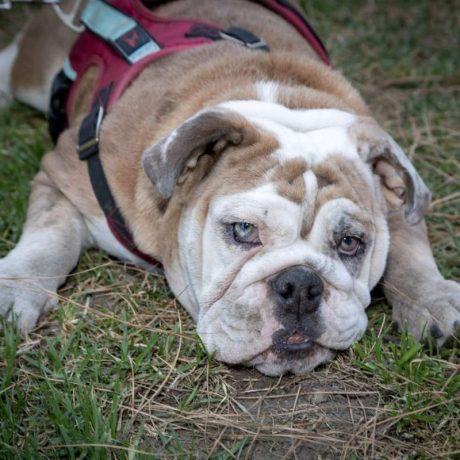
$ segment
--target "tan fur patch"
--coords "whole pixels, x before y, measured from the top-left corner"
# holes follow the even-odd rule
[[[87,114],[89,112],[93,98],[95,86],[99,78],[100,70],[97,65],[90,65],[85,71],[78,86],[73,99],[73,104],[71,108],[71,111],[68,115],[71,123],[79,116]]]
[[[61,68],[62,64],[78,34],[67,28],[58,18],[55,12],[49,7],[45,7],[33,16],[24,29],[17,58],[12,70],[12,85],[14,93],[32,89],[48,93],[52,79]]]
[[[297,204],[301,204],[305,201],[306,191],[303,175],[307,169],[307,164],[305,160],[301,158],[290,160],[277,167],[272,179],[275,181],[277,190],[280,195]]]
[[[346,198],[361,206],[359,207],[372,213],[375,202],[374,192],[370,187],[366,178],[356,166],[355,162],[346,158],[339,154],[331,156],[323,162],[317,165],[313,166],[312,170],[317,179],[318,185],[318,189],[314,208],[314,212],[309,214],[309,219],[304,222],[301,231],[302,237],[306,237],[311,229],[316,215],[321,207],[327,202],[334,199],[342,198]]]

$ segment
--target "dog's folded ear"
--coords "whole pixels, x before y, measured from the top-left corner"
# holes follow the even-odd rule
[[[167,136],[149,148],[143,153],[142,164],[145,172],[155,186],[160,195],[164,198],[170,198],[174,191],[176,184],[184,181],[190,171],[195,169],[200,158],[204,155],[215,158],[230,145],[236,145],[254,143],[256,136],[256,131],[246,118],[231,110],[217,107],[203,110],[187,120]]]
[[[422,219],[431,202],[431,194],[427,187],[409,159],[400,147],[389,134],[379,127],[373,119],[362,117],[350,127],[350,134],[358,149],[359,154],[363,160],[372,165],[374,173],[380,177],[385,197],[390,208],[394,208],[405,205],[405,215],[407,223],[414,225]]]

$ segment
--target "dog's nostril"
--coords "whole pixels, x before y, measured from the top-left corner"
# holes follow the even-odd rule
[[[317,284],[312,286],[308,289],[308,291],[307,296],[309,300],[313,300],[318,297],[322,295],[323,291],[323,285],[321,284]]]
[[[295,288],[293,284],[288,282],[284,283],[282,283],[281,286],[278,286],[277,291],[280,295],[282,297],[287,300],[293,297]]]

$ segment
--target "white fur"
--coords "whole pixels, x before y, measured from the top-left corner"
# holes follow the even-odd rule
[[[277,103],[254,100],[245,100],[241,101],[227,101],[218,106],[233,110],[250,119],[256,118],[274,122],[297,132],[306,132],[331,127],[341,127],[345,128],[349,127],[356,122],[357,117],[351,113],[335,109],[290,109]]]
[[[343,156],[352,159],[359,159],[359,155],[355,144],[349,136],[348,129],[356,120],[355,116],[347,112],[333,109],[292,110],[275,103],[256,101],[232,101],[221,104],[221,106],[237,111],[258,127],[274,135],[279,143],[279,149],[275,152],[281,162],[299,157],[304,158],[310,166],[321,163],[330,155],[339,153]]]
[[[93,241],[93,244],[111,255],[120,259],[146,268],[152,268],[149,264],[135,255],[123,246],[114,236],[109,227],[105,218],[101,217],[84,219]]]
[[[310,218],[313,218],[312,214],[314,211],[314,205],[317,197],[318,189],[318,182],[316,177],[312,170],[307,170],[303,176],[305,185],[306,195],[306,199],[303,207],[304,221]]]
[[[66,254],[60,253],[59,242],[63,239],[60,230],[46,229],[25,231],[16,247],[4,258],[0,260],[0,315],[5,317],[9,320],[16,319],[19,330],[26,332],[33,328],[41,314],[48,311],[57,305],[58,299],[56,293],[58,286],[64,282],[69,270],[66,264]]]
[[[175,130],[171,132],[164,142],[161,149],[161,159],[165,164],[167,161],[168,150],[170,145],[176,138],[178,134],[178,132],[176,128]]]
[[[279,84],[273,81],[258,81],[256,84],[257,95],[260,100],[265,102],[276,103],[278,99],[278,92]]]
[[[43,88],[18,88],[14,95],[17,99],[26,104],[42,112],[47,112],[49,106],[49,102],[51,94],[51,88],[41,89]]]
[[[280,125],[273,123],[260,121],[258,124],[263,128],[275,134],[281,147],[276,152],[277,156],[282,162],[296,158],[301,157],[305,159],[310,167],[323,162],[331,155],[339,153],[342,156],[351,159],[358,159],[359,157],[356,147],[349,137],[346,129],[342,127],[335,127],[325,128],[305,133],[300,133],[285,129]]]

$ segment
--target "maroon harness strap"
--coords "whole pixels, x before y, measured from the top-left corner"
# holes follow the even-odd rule
[[[313,49],[321,60],[327,65],[331,66],[331,62],[327,50],[319,37],[303,15],[290,3],[285,0],[254,0],[276,13],[296,28],[299,33],[303,36]]]
[[[58,75],[53,86],[54,94],[58,94],[62,99],[51,98],[50,121],[60,119],[56,126],[49,126],[56,138],[67,122],[62,120],[63,115],[65,120],[72,118],[73,99],[82,77],[90,66],[95,65],[99,68],[99,78],[96,88],[91,111],[80,126],[78,152],[81,160],[87,160],[89,173],[94,192],[105,214],[109,228],[118,241],[132,253],[153,266],[162,266],[159,262],[138,249],[128,226],[124,220],[110,190],[99,156],[99,132],[102,121],[106,113],[121,95],[130,83],[147,65],[167,55],[188,49],[212,43],[217,40],[229,39],[251,49],[269,51],[265,42],[246,30],[237,28],[224,30],[207,22],[178,18],[162,18],[155,15],[141,4],[140,0],[104,0],[105,3],[135,22],[135,26],[114,41],[100,36],[88,26],[75,43],[69,55],[70,64],[77,76],[74,83],[66,82],[66,92],[58,84],[62,74]],[[303,16],[287,0],[253,0],[288,20],[308,42],[319,57],[325,64],[330,65],[330,61],[326,50],[319,38]],[[147,44],[156,47],[155,51],[138,59],[131,59]],[[61,92],[65,95],[66,111],[64,109]]]

